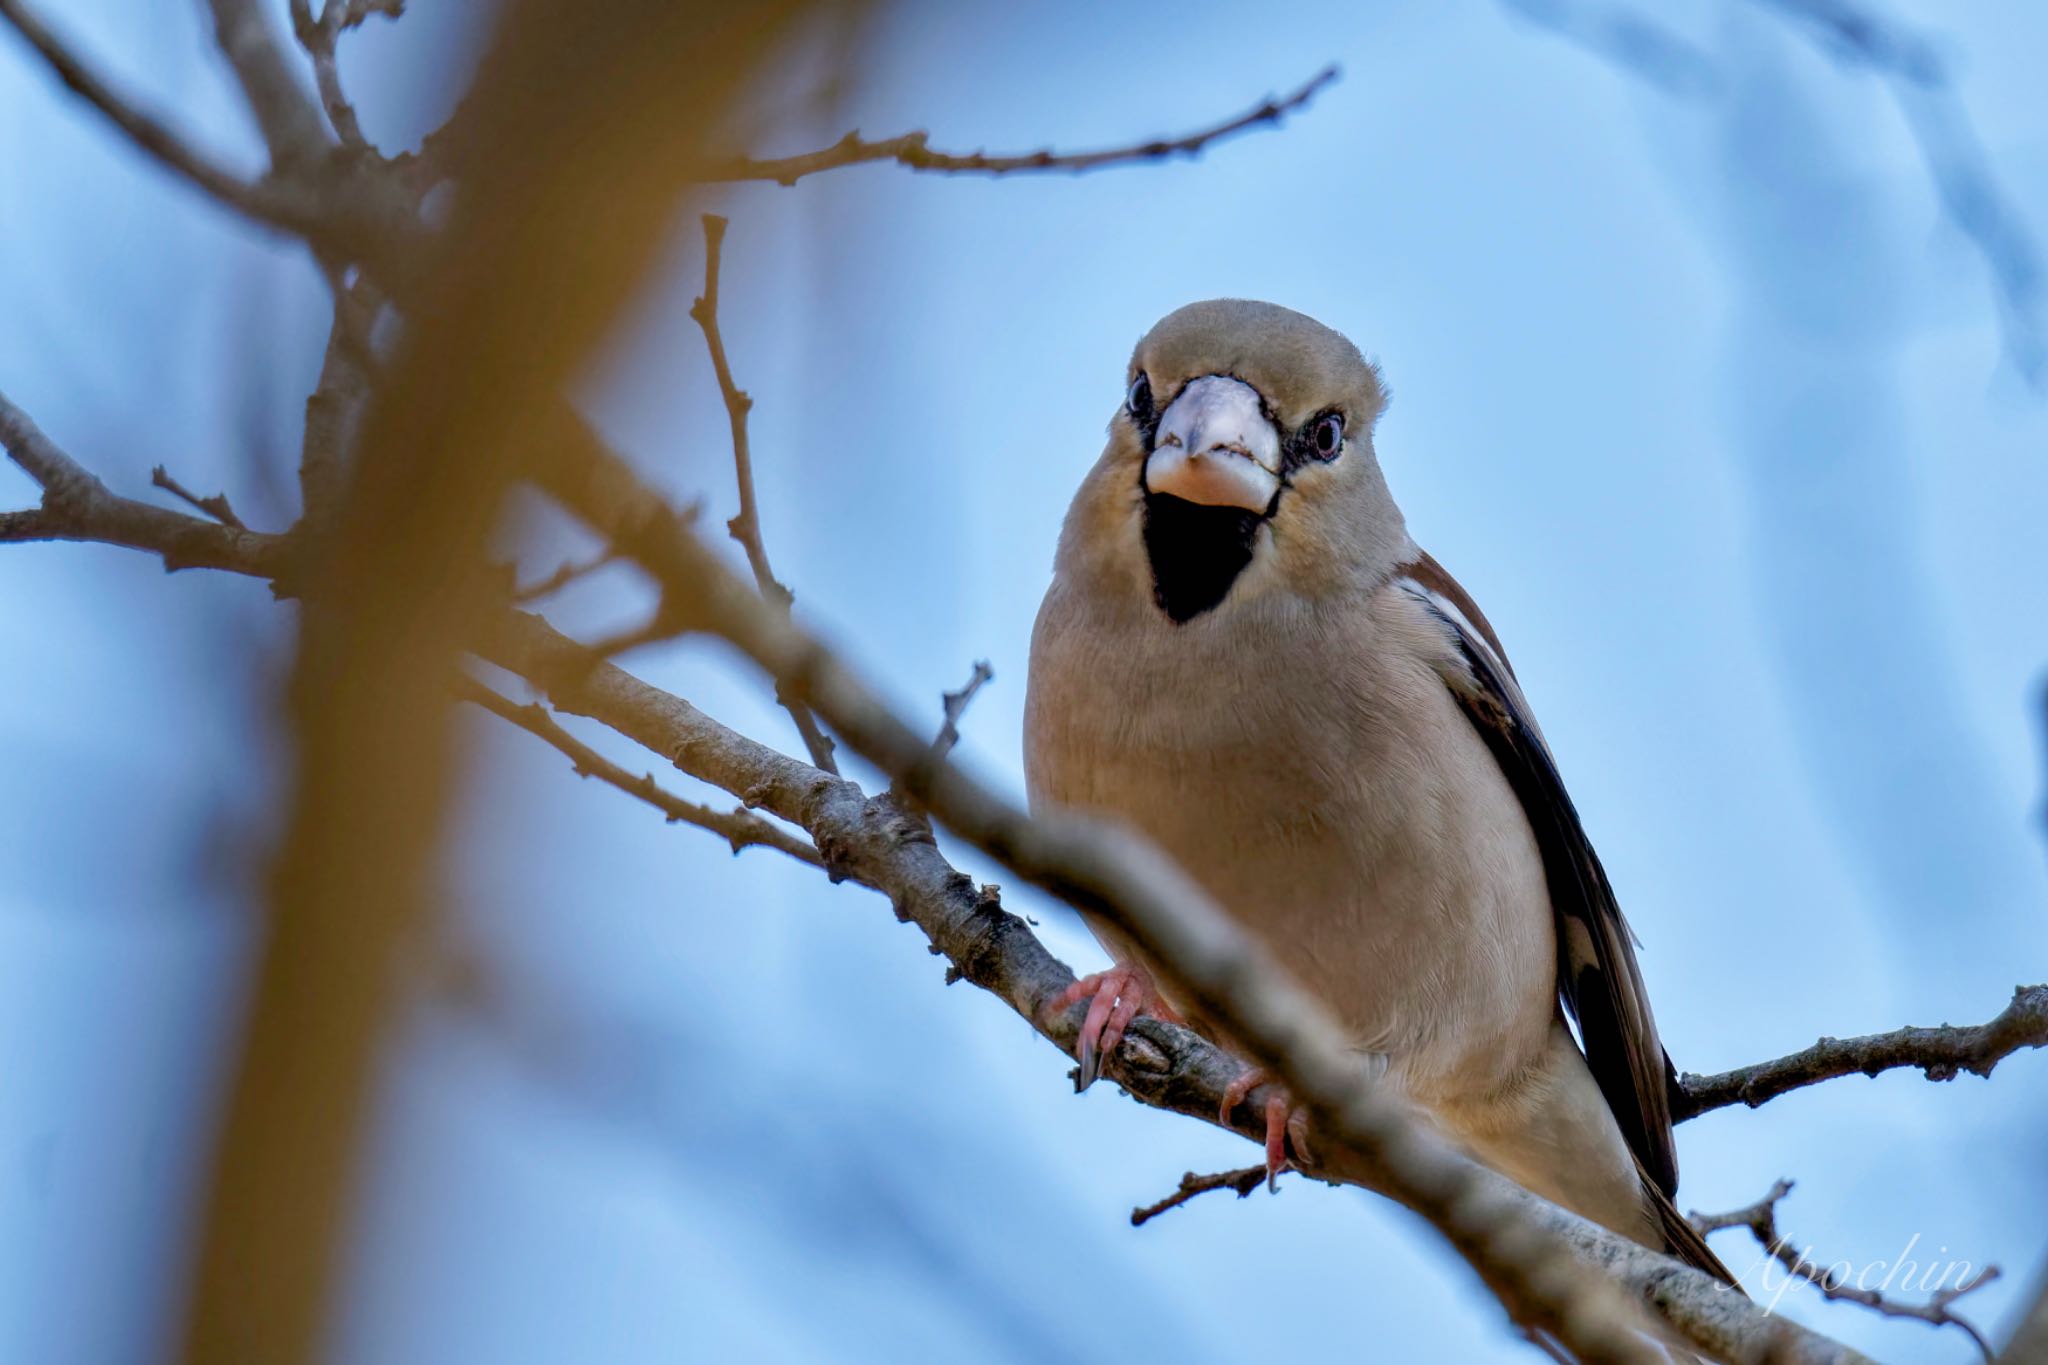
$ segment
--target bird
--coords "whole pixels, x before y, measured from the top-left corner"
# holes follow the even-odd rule
[[[1135,346],[1105,447],[1071,500],[1031,639],[1024,761],[1030,806],[1123,822],[1168,854],[1333,1013],[1377,1085],[1486,1165],[1598,1225],[1735,1283],[1674,1203],[1678,1172],[1671,1117],[1678,1076],[1660,1040],[1627,924],[1493,625],[1451,575],[1413,540],[1378,462],[1372,434],[1388,398],[1380,372],[1347,337],[1306,315],[1272,303],[1223,298],[1189,304],[1161,319]],[[1058,1012],[1088,1001],[1077,1052],[1084,1089],[1140,1013],[1182,1023],[1242,1057],[1244,1050],[1109,920],[1085,919],[1114,962],[1050,1004]],[[1223,1122],[1261,1086],[1269,1182],[1309,1139],[1280,1089],[1249,1063],[1224,1097]]]

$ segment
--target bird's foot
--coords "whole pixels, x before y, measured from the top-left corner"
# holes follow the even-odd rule
[[[1109,969],[1078,980],[1045,1008],[1048,1016],[1056,1016],[1084,998],[1092,1000],[1081,1027],[1077,1045],[1077,1091],[1086,1090],[1098,1077],[1102,1060],[1114,1052],[1131,1022],[1143,1013],[1177,1024],[1184,1021],[1159,992],[1150,974],[1136,964],[1119,963]]]
[[[1286,1090],[1272,1085],[1259,1111],[1263,1117],[1267,1183],[1269,1190],[1276,1190],[1278,1174],[1290,1165],[1287,1145],[1291,1134],[1298,1150],[1306,1154],[1305,1131],[1296,1124],[1299,1117]],[[1233,1112],[1258,1089],[1269,1085],[1271,1077],[1262,1067],[1248,1067],[1226,1087],[1219,1108],[1219,1118],[1225,1126],[1232,1126]]]

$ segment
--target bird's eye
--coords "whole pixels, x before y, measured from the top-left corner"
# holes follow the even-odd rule
[[[1134,419],[1142,423],[1152,417],[1153,398],[1148,376],[1140,370],[1131,381],[1126,398],[1126,409]]]
[[[1343,439],[1343,417],[1339,414],[1331,413],[1323,416],[1316,421],[1311,432],[1311,445],[1317,459],[1328,460],[1333,458],[1341,451]]]

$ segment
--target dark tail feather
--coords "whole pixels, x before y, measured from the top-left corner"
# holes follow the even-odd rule
[[[1739,1283],[1733,1274],[1709,1247],[1704,1236],[1646,1176],[1643,1181],[1644,1193],[1654,1211],[1669,1254],[1683,1262],[1710,1275],[1741,1293]]]

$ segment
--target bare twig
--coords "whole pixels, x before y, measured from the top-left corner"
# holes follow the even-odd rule
[[[762,597],[786,618],[793,603],[793,593],[775,577],[762,536],[748,434],[748,416],[753,400],[735,384],[717,320],[722,245],[729,220],[717,215],[704,214],[702,220],[706,252],[704,293],[691,305],[690,314],[703,333],[728,416],[740,511],[726,523],[730,536],[742,546]],[[804,701],[778,686],[777,698],[791,716],[814,766],[829,773],[837,773],[833,740],[824,733]]]
[[[1717,1214],[1690,1213],[1688,1217],[1703,1235],[1735,1226],[1748,1229],[1769,1254],[1791,1274],[1814,1285],[1828,1300],[1855,1303],[1888,1317],[1913,1319],[1937,1326],[1955,1325],[1972,1339],[1988,1363],[1995,1356],[1988,1340],[1978,1328],[1952,1311],[1954,1302],[2000,1277],[2000,1268],[1991,1264],[1964,1276],[1954,1285],[1935,1289],[1927,1303],[1913,1304],[1888,1297],[1882,1292],[1851,1283],[1833,1269],[1821,1266],[1811,1258],[1811,1248],[1802,1253],[1778,1232],[1775,1220],[1776,1207],[1793,1189],[1793,1181],[1780,1178],[1763,1198],[1744,1208]]]
[[[810,153],[780,158],[739,158],[714,167],[708,179],[719,181],[771,181],[787,186],[808,175],[863,163],[892,162],[918,172],[999,176],[1020,173],[1064,172],[1078,173],[1129,163],[1164,159],[1175,155],[1196,156],[1214,143],[1263,124],[1278,125],[1288,113],[1302,107],[1339,76],[1339,68],[1331,64],[1286,97],[1269,98],[1244,113],[1194,133],[1087,152],[1062,153],[1047,149],[1022,154],[952,153],[931,150],[924,130],[880,140],[866,140],[853,131],[831,146]]]
[[[1919,1067],[1930,1080],[1947,1081],[1964,1071],[1987,1077],[1999,1061],[2018,1050],[2048,1046],[2048,984],[2018,987],[2006,1009],[1987,1023],[1975,1026],[1906,1027],[1889,1032],[1845,1039],[1823,1038],[1810,1047],[1784,1057],[1713,1075],[1685,1074],[1680,1081],[1681,1093],[1673,1096],[1674,1121],[1680,1121],[1739,1102],[1753,1108],[1791,1090],[1857,1072],[1871,1077],[1889,1069]]]
[[[316,18],[310,0],[291,0],[290,9],[295,35],[313,63],[316,86],[329,123],[344,148],[368,149],[356,111],[343,90],[339,75],[337,51],[339,35],[364,23],[373,14],[382,14],[395,19],[402,14],[404,0],[327,0]]]
[[[749,845],[774,849],[800,861],[822,868],[824,862],[814,847],[776,825],[743,809],[727,812],[684,799],[659,786],[651,772],[635,776],[574,737],[554,719],[545,706],[536,703],[518,704],[473,679],[463,678],[458,685],[457,695],[545,741],[568,757],[577,776],[595,778],[662,811],[670,823],[688,823],[723,837],[736,855]]]
[[[158,506],[118,496],[51,442],[22,411],[0,394],[0,446],[43,490],[40,508],[33,513],[13,513],[0,522],[0,540],[81,540],[123,545],[159,554],[168,570],[203,567],[224,568],[274,579],[284,573],[288,558],[288,543],[281,537],[261,535],[233,526],[204,522]]]
[[[617,551],[608,547],[593,558],[579,562],[566,560],[547,576],[528,585],[514,588],[513,602],[523,604],[533,603],[551,596],[569,585],[617,561]]]
[[[945,692],[942,697],[943,718],[941,727],[933,742],[930,758],[935,762],[947,757],[960,739],[958,725],[966,710],[983,686],[993,679],[992,667],[987,660],[977,660],[974,665],[970,677],[960,690]]]
[[[216,199],[254,220],[290,234],[307,232],[314,218],[308,207],[273,183],[252,184],[202,155],[161,121],[138,108],[70,51],[20,0],[0,0],[0,15],[33,47],[67,88],[98,110],[134,145],[159,164]]]
[[[1152,1204],[1135,1208],[1131,1211],[1130,1222],[1133,1227],[1139,1227],[1168,1210],[1175,1208],[1204,1193],[1220,1189],[1232,1189],[1240,1199],[1247,1197],[1269,1178],[1266,1167],[1262,1164],[1230,1171],[1203,1175],[1191,1171],[1184,1174],[1175,1193]]]
[[[247,526],[234,511],[224,493],[203,497],[193,494],[168,473],[164,466],[158,465],[152,469],[152,485],[168,492],[226,526],[245,531]]]

